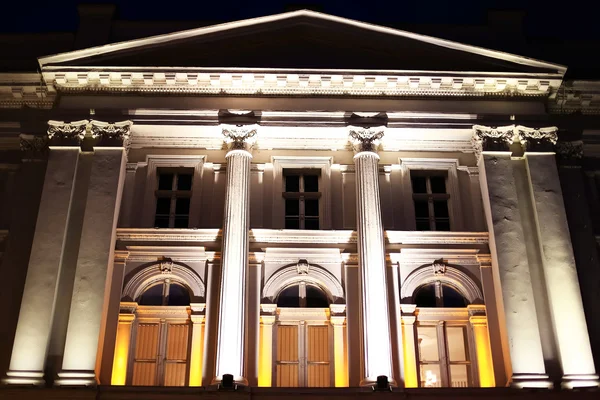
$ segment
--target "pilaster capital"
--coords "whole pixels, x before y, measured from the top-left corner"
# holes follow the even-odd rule
[[[514,142],[515,134],[515,126],[511,125],[498,127],[491,127],[479,125],[474,125],[473,128],[474,131],[471,142],[478,159],[482,151],[509,151],[510,145]]]
[[[261,315],[260,318],[260,324],[263,325],[274,325],[276,319],[275,315]]]
[[[48,126],[47,135],[52,144],[63,145],[68,145],[79,146],[85,137],[88,123],[88,120],[82,120],[70,122],[48,120]]]
[[[132,324],[135,319],[135,314],[132,314],[127,313],[123,314],[119,314],[118,321],[121,324]]]
[[[471,318],[481,317],[485,318],[486,316],[486,309],[485,305],[481,304],[472,304],[467,306],[467,310]]]
[[[342,327],[345,325],[346,321],[346,317],[344,316],[331,316],[330,319],[330,323],[335,327]]]
[[[257,124],[247,125],[236,125],[220,124],[224,138],[224,140],[227,146],[228,150],[241,150],[250,151],[256,140],[258,126]]]
[[[524,150],[529,152],[536,151],[548,151],[553,152],[558,139],[558,127],[531,128],[519,125],[514,129]]]
[[[98,145],[104,147],[115,147],[122,146],[128,151],[130,144],[131,125],[132,127],[133,122],[128,120],[112,123],[94,120],[89,121],[89,130],[92,138],[98,141]]]
[[[370,152],[377,153],[380,144],[380,140],[384,137],[385,126],[368,127],[348,126],[349,132],[349,139],[356,153],[365,152]]]
[[[121,302],[120,305],[120,314],[134,314],[138,306],[138,302]]]
[[[577,141],[557,142],[555,148],[556,153],[559,159],[564,164],[576,164],[580,163],[583,158],[584,154],[584,150],[583,141],[579,140]]]
[[[19,134],[20,146],[20,150],[25,153],[24,159],[29,160],[40,160],[46,152],[48,148],[48,140],[47,136],[42,135],[24,134]]]

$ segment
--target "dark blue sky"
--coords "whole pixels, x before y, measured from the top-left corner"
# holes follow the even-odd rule
[[[525,27],[527,36],[546,36],[562,38],[600,39],[600,5],[598,0],[573,0],[569,1],[547,0],[448,0],[444,1],[412,0],[333,0],[325,1],[225,0],[169,0],[165,1],[151,0],[123,0],[103,1],[94,2],[117,4],[117,18],[128,20],[194,20],[229,21],[283,12],[287,4],[316,4],[324,12],[358,20],[389,25],[412,23],[458,24],[485,24],[487,9],[521,9],[526,12]],[[3,14],[0,18],[0,32],[43,32],[76,31],[78,19],[76,4],[94,1],[61,0],[47,1],[37,0],[8,2],[11,0],[3,0]]]

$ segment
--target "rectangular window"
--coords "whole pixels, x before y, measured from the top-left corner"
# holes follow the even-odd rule
[[[190,203],[192,192],[193,168],[161,168],[157,170],[157,175],[156,205],[155,222],[154,226],[160,228],[189,228]]]
[[[320,229],[320,224],[319,217],[320,211],[319,200],[321,196],[319,189],[319,179],[320,169],[283,169],[284,181],[284,189],[283,196],[285,203],[285,229],[301,229],[316,230]]]
[[[420,231],[450,231],[450,221],[448,203],[450,197],[446,190],[447,176],[426,171],[422,171],[412,170],[411,177],[416,223],[416,229]]]
[[[420,383],[420,387],[472,387],[466,325],[450,325],[444,322],[436,325],[419,325],[417,328]]]

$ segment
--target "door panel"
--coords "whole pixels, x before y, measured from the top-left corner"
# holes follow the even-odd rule
[[[137,328],[136,345],[132,381],[132,385],[151,386],[156,385],[157,359],[159,336],[159,324],[154,324],[140,323]]]
[[[331,385],[330,380],[330,364],[329,355],[330,351],[329,340],[329,330],[328,326],[322,325],[308,325],[307,330],[307,387],[327,387]]]
[[[277,334],[277,357],[276,361],[277,387],[299,387],[299,350],[298,346],[299,342],[298,337],[299,331],[298,326],[292,325],[278,325]]]
[[[167,324],[167,339],[165,363],[164,386],[185,386],[187,373],[187,363],[189,331],[189,325],[185,324]]]

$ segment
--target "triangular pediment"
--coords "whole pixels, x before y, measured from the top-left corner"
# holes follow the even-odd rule
[[[541,73],[562,74],[567,69],[562,66],[504,53],[355,21],[305,10],[246,20],[109,45],[40,58],[41,68],[53,66],[134,67],[169,67],[277,69],[355,70],[378,71],[458,71],[513,73]]]

